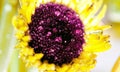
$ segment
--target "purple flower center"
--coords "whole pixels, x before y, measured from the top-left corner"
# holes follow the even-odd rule
[[[52,3],[48,3],[46,4],[42,4],[37,8],[36,8],[35,12],[32,16],[31,20],[32,20],[30,24],[29,25],[29,33],[31,37],[29,44],[30,47],[34,48],[34,52],[37,53],[43,53],[44,55],[42,59],[41,60],[42,62],[46,60],[50,63],[53,63],[57,65],[61,65],[65,63],[65,64],[70,63],[73,59],[78,57],[83,49],[82,46],[84,42],[84,34],[83,25],[77,14],[71,9],[66,6],[59,4]]]

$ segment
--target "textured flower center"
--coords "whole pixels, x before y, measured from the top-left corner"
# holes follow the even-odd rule
[[[46,4],[42,4],[37,8],[36,8],[35,12],[32,16],[31,20],[32,20],[30,24],[29,25],[29,33],[31,37],[29,44],[30,47],[34,48],[34,52],[37,53],[43,53],[44,55],[41,61],[45,61],[46,59],[49,63],[53,63],[57,65],[61,65],[65,63],[65,64],[70,63],[73,59],[78,57],[79,56],[81,51],[82,51],[82,46],[84,42],[83,33],[84,35],[83,26],[83,25],[77,14],[71,9],[63,5],[52,3],[48,3]]]

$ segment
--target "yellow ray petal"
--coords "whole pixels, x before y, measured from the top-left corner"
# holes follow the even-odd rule
[[[65,64],[63,65],[62,66],[62,67],[57,66],[56,69],[57,72],[69,72],[66,70],[70,70],[68,69],[72,66],[71,65]]]
[[[91,32],[96,32],[101,31],[102,32],[104,30],[111,28],[111,26],[109,25],[101,25],[103,26],[98,25],[97,26],[89,27],[85,29],[86,33],[87,34]]]
[[[62,0],[62,4],[69,5],[70,1],[68,0]]]
[[[85,15],[86,13],[86,18],[85,18],[84,22],[85,26],[87,24],[89,24],[89,21],[92,20],[90,19],[94,17],[94,16],[98,11],[101,7],[103,2],[103,0],[96,0],[96,2],[95,0],[91,6],[88,11],[86,11]]]
[[[90,26],[94,26],[99,24],[104,16],[105,15],[107,6],[105,4],[99,13],[94,19],[92,22],[91,24],[90,22]]]
[[[78,10],[77,9],[78,13],[83,20],[85,20],[86,16],[86,14],[95,1],[93,0],[81,0],[81,1],[77,8]]]
[[[92,34],[88,35],[88,36],[85,47],[84,48],[85,51],[94,52],[102,52],[108,50],[111,46],[108,39],[109,39],[109,36],[105,35],[107,36],[103,35],[100,34],[101,35],[97,34]]]
[[[82,52],[80,56],[79,57],[79,58],[74,59],[74,62],[77,64],[79,64],[79,67],[78,72],[79,72],[80,69],[80,72],[84,72],[89,71],[87,72],[91,71],[89,70],[95,67],[96,62],[95,57],[96,59],[96,54],[89,52],[84,52],[86,51]]]

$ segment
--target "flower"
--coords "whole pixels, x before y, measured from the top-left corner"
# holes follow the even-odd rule
[[[110,47],[109,39],[109,35],[104,35],[102,31],[111,27],[108,25],[99,25],[101,24],[101,20],[104,16],[106,9],[106,5],[101,6],[102,4],[102,0],[74,0],[20,0],[21,7],[18,12],[18,15],[13,18],[13,24],[16,29],[17,30],[16,35],[18,42],[17,46],[16,46],[19,50],[20,56],[26,64],[29,67],[33,66],[38,68],[41,72],[84,72],[89,71],[93,68],[95,67],[97,53],[105,51],[109,49]],[[100,10],[100,12],[97,11]]]

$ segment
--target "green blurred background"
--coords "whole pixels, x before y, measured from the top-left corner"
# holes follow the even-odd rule
[[[14,50],[14,45],[15,47],[16,42],[14,34],[14,29],[12,25],[12,18],[17,12],[19,5],[19,1],[17,0],[1,0],[0,3],[0,72],[26,72],[30,70],[28,68],[27,70],[24,64],[18,57],[18,51],[16,50]],[[110,33],[111,31],[114,37],[119,39],[120,37],[120,0],[104,0],[104,3],[108,5],[108,9],[105,17],[103,20],[105,24],[109,24],[112,25],[112,29],[110,29]],[[112,70],[112,69],[110,70],[113,72],[115,71],[113,71]],[[93,71],[91,72],[95,72],[97,71]],[[32,70],[31,72],[33,72]],[[104,72],[106,72],[105,70]]]
[[[12,18],[17,12],[19,5],[19,4],[18,0],[1,0],[0,3],[0,72],[26,72],[26,69],[24,65],[20,59],[18,57],[18,52],[19,51],[15,50],[14,49],[16,42],[14,34],[15,34],[14,29],[12,25]]]

